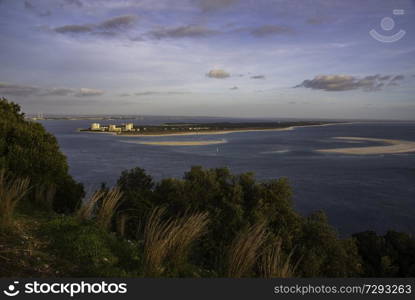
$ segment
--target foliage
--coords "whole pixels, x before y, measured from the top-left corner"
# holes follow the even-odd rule
[[[294,257],[301,255],[302,259],[298,267],[298,272],[301,277],[318,277],[322,276],[335,277],[351,277],[358,276],[361,271],[361,263],[360,258],[357,252],[357,248],[353,239],[339,239],[336,232],[328,223],[327,218],[324,213],[320,211],[313,214],[304,220],[300,234],[293,240],[298,249]]]
[[[363,260],[363,276],[368,277],[415,277],[415,239],[408,234],[394,231],[388,231],[385,235],[381,236],[372,231],[367,231],[355,234],[353,236],[357,241],[359,252]]]
[[[16,207],[19,201],[24,197],[28,190],[29,184],[29,180],[17,178],[17,179],[8,178],[5,170],[0,169],[0,230],[9,229],[13,224],[13,215],[14,217]]]
[[[166,217],[172,218],[186,211],[205,212],[209,214],[210,221],[207,232],[197,243],[194,252],[188,257],[191,262],[205,269],[215,270],[216,273],[226,274],[229,257],[229,249],[239,234],[255,224],[262,222],[266,223],[266,231],[272,236],[277,236],[284,241],[283,248],[280,253],[282,257],[292,256],[293,261],[299,261],[296,272],[302,276],[330,276],[334,277],[357,276],[361,270],[361,262],[353,239],[340,239],[335,231],[328,223],[324,214],[320,213],[305,218],[296,213],[292,207],[291,200],[292,192],[287,180],[283,178],[264,182],[257,182],[251,172],[233,176],[227,168],[210,169],[206,170],[200,167],[192,167],[190,171],[185,174],[183,179],[165,179],[154,185],[147,184],[141,197],[130,197],[133,209],[140,207],[141,211],[133,216],[140,222],[145,223],[141,213],[148,213],[151,206],[163,205],[166,209]],[[124,172],[122,178],[128,174],[128,182],[135,182],[139,183],[138,189],[132,185],[125,185],[120,189],[126,194],[139,193],[143,188],[142,182],[153,182],[141,169]],[[234,276],[244,276],[243,272]],[[128,206],[123,207],[128,210]]]
[[[25,120],[19,105],[8,101],[4,98],[0,98],[0,169],[5,169],[13,175],[16,176],[29,178],[33,187],[29,194],[27,205],[33,208],[36,196],[36,187],[45,185],[49,186],[53,185],[56,189],[56,193],[53,202],[53,208],[58,212],[62,212],[66,213],[71,212],[78,206],[84,193],[82,185],[74,181],[72,177],[68,174],[68,167],[65,156],[60,152],[58,144],[54,136],[46,132],[42,125],[38,123]]]
[[[80,222],[77,218],[63,216],[55,218],[44,224],[40,230],[42,235],[48,238],[50,242],[49,246],[51,251],[62,259],[62,264],[69,264],[72,266],[71,275],[76,276],[125,276],[132,275],[139,270],[139,266],[140,258],[137,256],[138,252],[134,244],[126,241],[120,240],[115,236],[89,222]]]
[[[139,220],[144,220],[154,205],[151,201],[152,190],[155,185],[151,176],[147,175],[143,169],[137,167],[130,170],[123,171],[117,182],[117,186],[119,187],[123,194],[120,205],[118,206],[116,214],[120,217],[119,222],[122,222],[122,230],[124,234],[130,238],[137,238],[138,227],[142,225]]]

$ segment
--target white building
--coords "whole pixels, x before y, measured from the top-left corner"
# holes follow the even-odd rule
[[[134,126],[134,124],[132,123],[127,123],[125,126],[125,130],[128,131],[132,131]]]
[[[93,130],[100,130],[100,124],[98,123],[92,123],[90,129]]]
[[[115,125],[111,125],[113,124],[109,125],[109,129],[107,129],[111,132],[116,132],[121,131],[121,128],[119,128]]]

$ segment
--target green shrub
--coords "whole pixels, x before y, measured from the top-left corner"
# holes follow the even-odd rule
[[[57,189],[52,204],[55,211],[66,213],[74,211],[79,204],[84,194],[83,186],[79,183],[75,182],[68,172],[68,167],[65,156],[60,151],[56,138],[45,130],[41,124],[25,120],[19,105],[8,101],[4,98],[0,98],[0,169],[5,169],[11,174],[17,177],[29,178],[33,188],[27,197],[29,201],[24,204],[30,209],[38,208],[39,206],[34,204],[36,201],[36,187],[53,186]]]
[[[41,231],[50,241],[50,249],[60,258],[66,260],[66,262],[74,267],[71,275],[88,276],[128,276],[132,272],[138,272],[139,268],[139,259],[137,255],[138,251],[133,243],[129,243],[118,239],[115,235],[109,233],[104,230],[97,227],[92,223],[81,223],[76,218],[63,216],[55,218],[48,222],[42,227]]]
[[[372,231],[366,231],[352,235],[357,241],[358,250],[363,260],[363,276],[368,277],[415,277],[415,238],[407,233],[393,231],[389,231],[384,235],[378,235]]]
[[[361,270],[361,262],[354,239],[340,239],[334,229],[329,225],[325,216],[319,212],[305,219],[293,210],[291,198],[293,193],[287,180],[283,178],[261,182],[257,182],[252,172],[233,176],[227,168],[207,169],[200,167],[192,167],[190,171],[186,172],[183,179],[165,179],[154,185],[152,179],[139,168],[124,172],[119,181],[121,191],[129,197],[123,208],[133,214],[139,224],[146,224],[143,214],[148,212],[151,207],[161,205],[166,207],[166,218],[173,218],[187,211],[208,212],[210,221],[207,232],[196,244],[194,250],[189,256],[188,263],[204,269],[213,270],[217,274],[226,274],[229,249],[239,233],[257,223],[266,222],[266,231],[273,236],[277,236],[283,243],[278,255],[285,257],[291,255],[294,262],[300,261],[295,272],[303,276],[330,276],[334,277],[357,276]],[[137,226],[132,228],[137,231]]]

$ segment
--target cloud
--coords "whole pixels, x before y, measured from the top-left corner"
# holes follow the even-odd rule
[[[158,92],[147,91],[145,92],[139,92],[133,94],[136,96],[146,96],[151,95],[158,94]]]
[[[105,93],[101,90],[85,88],[81,88],[79,91],[74,94],[77,97],[84,97],[99,96],[104,94]]]
[[[80,0],[64,0],[65,4],[70,5],[74,5],[80,7],[84,6],[83,5],[82,1]]]
[[[125,16],[121,16],[109,19],[105,21],[98,25],[98,27],[107,30],[116,30],[123,29],[133,26],[137,18],[136,16],[130,15],[123,15]]]
[[[31,10],[35,10],[35,6],[30,2],[28,1],[24,1],[24,5],[25,9]]]
[[[219,33],[218,31],[207,28],[202,26],[196,25],[189,25],[185,26],[181,26],[172,28],[163,28],[152,30],[146,34],[154,38],[158,39],[169,38],[184,38],[188,37],[193,38],[208,37]]]
[[[89,25],[67,25],[63,26],[55,28],[54,29],[56,32],[65,34],[66,33],[75,33],[75,34],[79,33],[83,33],[92,32],[92,27]]]
[[[20,96],[26,96],[38,93],[39,91],[39,87],[20,85],[16,84],[0,83],[0,93],[1,95]]]
[[[397,76],[393,77],[391,81],[399,81],[404,79],[404,75],[395,75]]]
[[[183,91],[166,91],[162,92],[158,91],[145,91],[143,92],[138,92],[133,94],[136,96],[142,96],[159,95],[178,95],[191,94],[191,92]]]
[[[73,89],[65,88],[51,88],[53,89],[48,89],[42,92],[42,95],[45,96],[68,96],[74,93],[74,91]]]
[[[400,81],[404,79],[405,78],[404,75],[397,75],[395,76],[388,76],[392,79],[387,83],[387,86],[399,86],[398,81]]]
[[[379,77],[379,80],[383,81],[388,80],[393,76],[390,75],[387,75]]]
[[[15,84],[4,83],[0,83],[0,95],[19,96],[75,96],[79,97],[90,96],[99,96],[104,94],[104,92],[100,90],[85,88],[76,89],[70,88],[46,88],[35,86]]]
[[[197,2],[199,6],[203,12],[212,12],[221,10],[226,9],[240,2],[240,0],[197,0]]]
[[[92,34],[109,36],[116,35],[116,31],[127,29],[131,27],[136,23],[137,17],[133,15],[124,15],[105,20],[103,22],[96,24],[80,24],[82,25],[74,24],[66,25],[59,27],[54,28],[53,30],[58,33],[67,34],[73,34],[92,33]]]
[[[250,32],[253,36],[258,37],[263,37],[271,35],[276,35],[281,34],[292,33],[293,31],[291,28],[283,26],[273,25],[262,25],[264,26],[257,27],[251,30]]]
[[[236,86],[235,86],[231,88],[229,89],[231,90],[236,90],[240,89]]]
[[[252,79],[265,79],[265,76],[263,75],[255,75],[250,77]]]
[[[205,75],[210,78],[222,79],[230,77],[230,74],[224,70],[222,69],[214,69],[212,70],[211,70]]]
[[[43,11],[39,9],[29,1],[27,0],[25,1],[24,2],[24,8],[27,10],[32,12],[33,13],[39,15],[37,16],[45,17],[49,16],[52,14],[50,10],[47,10]]]
[[[316,25],[326,24],[331,22],[333,19],[328,17],[320,16],[313,16],[315,17],[311,17],[306,20],[307,24]]]
[[[127,97],[132,96],[128,93],[123,93],[119,94],[119,97]]]
[[[343,91],[356,90],[361,89],[365,91],[377,91],[382,89],[386,85],[395,85],[397,81],[404,79],[404,75],[398,75],[393,77],[390,75],[385,75],[383,76],[378,74],[376,75],[371,75],[361,78],[356,77],[349,75],[321,75],[317,76],[310,80],[305,80],[294,88],[302,87],[327,91]]]

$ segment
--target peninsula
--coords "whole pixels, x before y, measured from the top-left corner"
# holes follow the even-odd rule
[[[274,130],[289,130],[295,127],[316,126],[320,126],[332,124],[337,124],[334,122],[310,121],[294,121],[290,122],[257,122],[235,123],[228,122],[216,123],[166,123],[158,125],[136,125],[132,123],[129,123],[118,125],[113,124],[103,125],[99,123],[92,123],[90,127],[86,129],[80,129],[80,131],[87,132],[102,132],[126,136],[154,136],[177,135],[215,134],[223,134],[235,132],[257,131]]]

